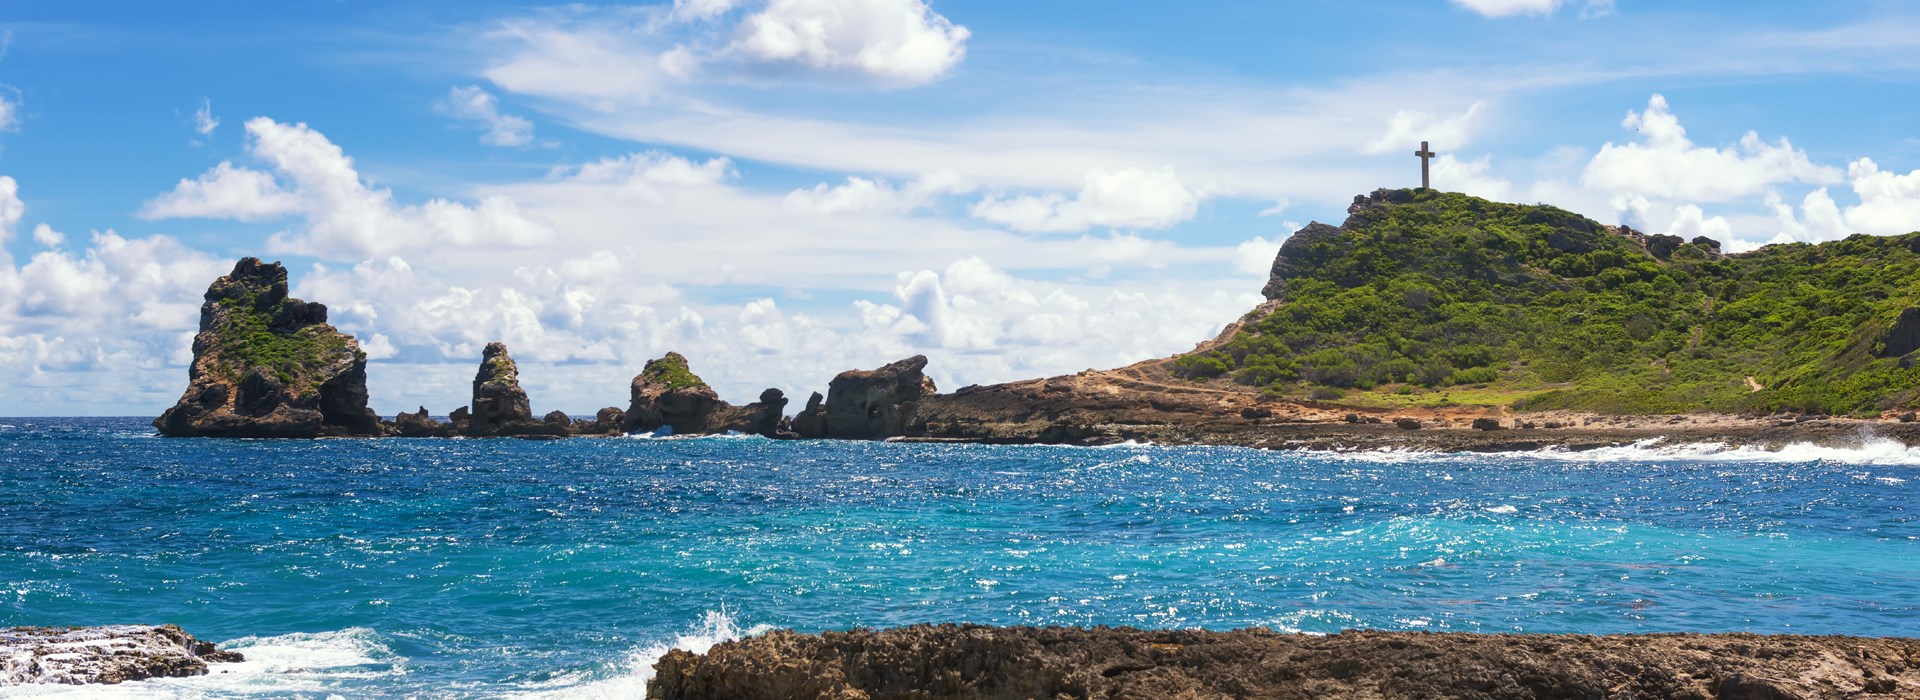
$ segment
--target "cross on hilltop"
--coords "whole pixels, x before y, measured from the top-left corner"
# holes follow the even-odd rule
[[[1421,159],[1421,165],[1422,189],[1430,189],[1430,176],[1429,165],[1430,159],[1437,155],[1430,150],[1428,141],[1422,141],[1419,150],[1413,154]]]

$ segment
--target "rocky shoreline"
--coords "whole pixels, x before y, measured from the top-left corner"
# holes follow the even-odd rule
[[[558,410],[536,416],[520,383],[517,365],[502,342],[486,345],[473,381],[471,402],[436,421],[425,407],[382,421],[368,408],[366,357],[354,338],[328,326],[326,306],[289,297],[285,267],[246,257],[207,290],[186,393],[153,424],[162,435],[224,437],[502,437],[540,439],[658,433],[697,435],[734,432],[773,438],[1094,445],[1128,442],[1323,450],[1518,451],[1552,448],[1581,450],[1661,439],[1671,444],[1707,442],[1773,448],[1796,442],[1852,447],[1877,438],[1920,446],[1920,425],[1911,413],[1873,418],[1842,418],[1808,415],[1738,416],[1719,414],[1620,416],[1558,412],[1514,414],[1498,406],[1380,409],[1277,398],[1231,383],[1196,383],[1179,377],[1173,357],[1116,369],[941,392],[924,373],[929,359],[918,355],[874,369],[842,372],[789,416],[787,396],[769,388],[750,404],[730,405],[693,371],[687,358],[673,351],[647,363],[628,386],[628,404],[599,409],[592,418],[574,418]],[[1232,325],[1197,353],[1236,332]]]
[[[1677,698],[1707,700],[1809,700],[1817,698],[1920,698],[1920,640],[1732,634],[1665,634],[1608,636],[1351,631],[1329,636],[1284,634],[1260,628],[1226,631],[995,627],[968,625],[922,625],[904,628],[803,634],[783,630],[717,645],[703,655],[676,650],[659,660],[647,696],[656,700],[943,697],[992,699],[1047,698],[1470,698],[1488,700],[1555,698]]]
[[[94,627],[26,627],[0,628],[0,686],[31,684],[111,684],[155,678],[200,676],[210,672],[209,663],[231,663],[245,661],[241,653],[219,650],[214,644],[197,639],[176,626],[115,625]]]

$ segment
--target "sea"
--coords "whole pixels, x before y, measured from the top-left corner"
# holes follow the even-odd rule
[[[172,623],[248,657],[203,677],[84,687],[0,688],[0,697],[253,698],[640,698],[659,656],[783,627],[811,631],[937,623],[1229,629],[1254,626],[1316,635],[1350,629],[1570,633],[1733,632],[1914,636],[1920,628],[1920,452],[1864,433],[1854,447],[1791,446],[1778,451],[1648,443],[1592,451],[1465,454],[1402,452],[1321,453],[1126,444],[1100,448],[766,440],[752,437],[570,439],[562,441],[407,439],[295,441],[161,438],[136,418],[0,418],[0,626]]]

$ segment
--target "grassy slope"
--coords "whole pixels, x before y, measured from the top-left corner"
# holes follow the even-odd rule
[[[1898,359],[1874,357],[1879,339],[1902,310],[1920,303],[1920,234],[1892,237],[1857,236],[1832,243],[1778,245],[1723,259],[1712,249],[1688,243],[1659,260],[1636,241],[1557,208],[1496,203],[1456,193],[1408,192],[1411,202],[1371,207],[1351,217],[1340,234],[1309,244],[1288,246],[1288,275],[1276,309],[1215,349],[1178,358],[1179,373],[1196,381],[1234,381],[1281,395],[1381,406],[1491,404],[1532,410],[1571,409],[1621,413],[1804,410],[1841,414],[1870,413],[1915,405],[1920,369],[1902,368]],[[1747,376],[1767,388],[1753,392]]]

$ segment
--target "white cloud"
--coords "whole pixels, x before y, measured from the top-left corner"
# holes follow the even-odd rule
[[[1513,196],[1514,188],[1508,180],[1491,174],[1491,157],[1485,156],[1471,160],[1461,160],[1449,154],[1436,157],[1432,163],[1431,172],[1434,187],[1441,190],[1459,192],[1497,201],[1509,201]]]
[[[470,205],[437,198],[420,205],[396,205],[391,190],[368,187],[341,148],[305,124],[283,124],[261,116],[246,122],[250,155],[271,167],[273,175],[223,162],[195,180],[184,180],[172,191],[148,203],[141,213],[146,218],[210,218],[248,221],[298,213],[305,225],[304,229],[281,232],[268,239],[269,250],[330,259],[365,259],[411,249],[474,246],[528,247],[553,238],[549,226],[524,216],[512,199],[489,195]]]
[[[664,69],[663,61],[677,66],[686,62],[684,57],[670,58],[641,39],[636,28],[625,22],[524,20],[505,23],[499,30],[488,35],[492,40],[518,45],[512,55],[483,71],[484,76],[502,89],[520,94],[585,100],[595,109],[610,110],[622,102],[644,104],[653,100],[662,88],[677,82],[676,71]]]
[[[5,94],[0,94],[0,131],[17,131],[20,126],[19,103]]]
[[[1860,158],[1850,163],[1847,170],[1850,187],[1859,200],[1857,204],[1842,208],[1825,187],[1808,193],[1801,202],[1799,213],[1777,193],[1768,193],[1766,206],[1773,211],[1780,230],[1776,241],[1816,242],[1839,239],[1857,233],[1876,235],[1898,235],[1920,230],[1920,169],[1903,175],[1882,170],[1871,158]]]
[[[770,0],[766,8],[745,18],[736,31],[731,50],[761,62],[795,65],[820,71],[857,73],[888,84],[907,86],[928,83],[943,76],[963,59],[970,31],[933,11],[923,0]]]
[[[1675,218],[1666,231],[1667,234],[1679,236],[1690,241],[1695,237],[1704,236],[1724,243],[1733,240],[1732,226],[1723,216],[1706,217],[1701,207],[1688,203],[1677,208],[1675,212]]]
[[[1766,143],[1753,131],[1746,132],[1737,146],[1721,149],[1694,145],[1661,94],[1652,97],[1645,112],[1629,112],[1621,125],[1641,133],[1641,141],[1622,144],[1606,143],[1588,164],[1582,179],[1586,186],[1604,191],[1705,202],[1722,202],[1761,194],[1774,185],[1789,183],[1825,184],[1840,181],[1839,169],[1813,163],[1804,150],[1795,149],[1784,136],[1777,143]]]
[[[1859,205],[1847,209],[1846,220],[1856,231],[1880,235],[1900,234],[1920,230],[1920,169],[1902,175],[1880,170],[1876,163],[1867,157],[1849,163],[1848,175],[1852,188],[1861,200]]]
[[[1060,194],[1025,195],[1007,199],[989,195],[972,208],[973,216],[1023,231],[1052,232],[1082,231],[1092,227],[1139,229],[1164,228],[1193,218],[1202,196],[1184,185],[1171,167],[1149,170],[1132,167],[1116,170],[1093,168],[1085,174],[1085,185],[1072,200]]]
[[[25,206],[19,195],[19,184],[12,176],[0,176],[0,245],[4,245],[16,229],[25,213]]]
[[[1270,240],[1261,235],[1236,246],[1233,266],[1235,271],[1251,276],[1266,276],[1270,273],[1279,249],[1285,238],[1302,227],[1296,222],[1286,221],[1282,227],[1286,232]]]
[[[56,248],[65,244],[65,235],[55,230],[47,224],[41,223],[36,225],[32,233],[33,239],[43,247]]]
[[[1475,122],[1485,107],[1484,101],[1475,101],[1461,114],[1442,118],[1423,111],[1403,109],[1396,112],[1389,121],[1387,131],[1380,138],[1361,149],[1363,153],[1372,154],[1392,153],[1404,151],[1409,154],[1418,149],[1419,144],[1425,141],[1442,150],[1462,148],[1470,143]]]
[[[732,10],[737,4],[735,0],[674,0],[671,14],[674,19],[681,21],[691,21],[710,20],[718,17]]]
[[[145,219],[207,218],[246,221],[260,221],[279,217],[296,211],[300,204],[294,195],[282,189],[270,173],[234,166],[228,161],[222,161],[211,170],[194,179],[182,179],[174,189],[146,203],[138,214]]]
[[[1567,0],[1450,0],[1455,5],[1489,18],[1500,18],[1525,15],[1540,16],[1551,15],[1562,7],[1572,3]],[[1580,16],[1584,19],[1608,15],[1614,11],[1614,0],[1586,0],[1582,4]]]
[[[203,137],[210,137],[220,124],[220,120],[211,113],[210,98],[203,98],[203,103],[196,111],[193,116],[193,129]]]
[[[486,127],[487,131],[481,137],[481,142],[488,145],[514,147],[526,145],[532,141],[534,128],[532,122],[522,117],[500,112],[497,99],[491,94],[477,86],[452,86],[446,98],[439,103],[438,107],[442,112],[459,119],[476,122]]]
[[[0,250],[0,383],[15,408],[32,407],[39,411],[123,415],[129,411],[171,404],[185,383],[185,366],[202,294],[208,282],[231,265],[163,237],[127,239],[108,231],[93,233],[89,247],[79,254],[47,249],[18,266]],[[17,182],[0,175],[0,222],[10,231],[24,210],[17,197]],[[34,239],[50,248],[65,238],[42,223],[35,228]]]
[[[843,185],[832,186],[822,183],[810,189],[795,189],[785,199],[786,206],[794,211],[821,215],[876,212],[905,212],[930,206],[938,195],[969,193],[976,188],[966,178],[951,170],[944,169],[921,176],[905,187],[896,188],[883,179],[849,176]]]

